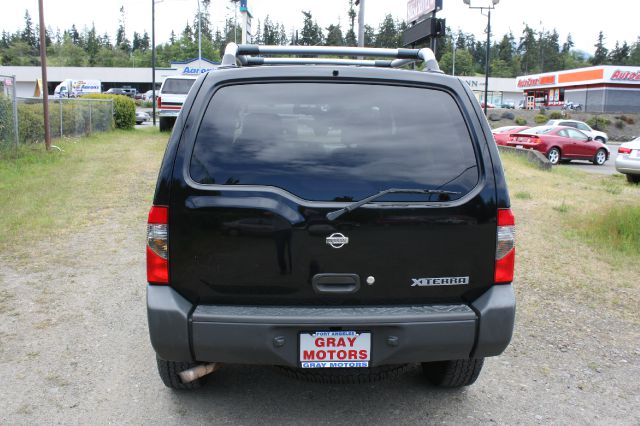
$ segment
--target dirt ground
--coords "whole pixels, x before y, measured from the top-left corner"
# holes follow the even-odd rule
[[[518,311],[514,340],[503,356],[488,359],[476,384],[463,390],[441,390],[426,385],[417,369],[399,379],[370,385],[335,386],[304,383],[285,377],[270,367],[227,365],[212,376],[200,392],[174,392],[164,387],[156,372],[154,354],[149,342],[145,315],[144,222],[160,158],[158,154],[119,180],[117,201],[102,207],[92,224],[0,253],[0,424],[436,424],[563,424],[640,425],[640,340],[638,302],[640,267],[619,265],[579,242],[568,238],[554,226],[557,211],[545,212],[545,193],[525,183],[540,176],[538,171],[519,172],[516,161],[506,166],[512,193],[531,190],[531,198],[512,198],[518,223],[517,297]],[[606,178],[588,175],[589,182]]]

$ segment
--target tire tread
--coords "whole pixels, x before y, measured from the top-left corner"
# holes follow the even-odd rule
[[[156,357],[158,370],[160,377],[165,385],[169,388],[180,390],[189,390],[201,388],[203,379],[198,379],[189,383],[183,383],[179,375],[179,373],[197,365],[196,363],[188,362],[183,362],[169,361]]]

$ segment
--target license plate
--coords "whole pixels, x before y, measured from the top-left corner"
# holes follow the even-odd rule
[[[640,150],[633,150],[631,154],[631,157],[636,158],[640,158]]]
[[[371,333],[367,332],[345,331],[319,331],[315,332],[308,332],[299,334],[300,344],[299,360],[301,368],[349,368],[368,367],[371,357]]]
[[[519,149],[523,149],[523,145],[517,145],[516,148]]]

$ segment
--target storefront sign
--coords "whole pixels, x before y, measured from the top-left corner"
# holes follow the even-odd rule
[[[631,71],[627,71],[617,70],[612,74],[611,79],[613,81],[640,81],[640,70],[635,72]]]
[[[537,86],[548,85],[552,85],[556,83],[556,75],[545,76],[532,78],[525,78],[518,80],[517,84],[518,88],[524,88]]]

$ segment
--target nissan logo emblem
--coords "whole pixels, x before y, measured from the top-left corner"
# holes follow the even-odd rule
[[[349,243],[349,238],[340,233],[335,233],[333,234],[332,234],[326,238],[326,243],[332,247],[338,249]]]

